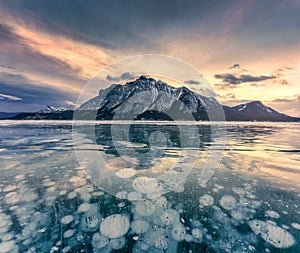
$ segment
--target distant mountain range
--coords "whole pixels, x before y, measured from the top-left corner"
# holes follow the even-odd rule
[[[280,113],[258,101],[256,101],[232,107],[219,104],[214,98],[210,98],[196,93],[185,87],[175,88],[162,81],[158,81],[150,77],[142,76],[134,81],[128,82],[124,85],[114,84],[107,88],[99,91],[98,95],[80,106],[76,111],[76,115],[82,119],[90,119],[88,115],[93,115],[92,119],[103,120],[111,120],[117,114],[119,119],[132,119],[131,115],[135,115],[134,119],[141,120],[172,120],[170,115],[176,115],[178,120],[186,120],[184,116],[190,113],[195,120],[218,120],[219,118],[212,119],[209,115],[217,115],[224,111],[225,116],[227,121],[280,121],[289,122],[300,121],[300,118],[291,117],[287,115]],[[56,108],[49,106],[44,110],[33,113],[22,113],[10,118],[19,120],[30,119],[69,120],[73,118],[74,111],[63,108]],[[130,99],[130,104],[127,103]]]
[[[12,113],[10,112],[0,112],[0,120],[3,119],[5,119],[13,117],[21,113],[19,112]]]

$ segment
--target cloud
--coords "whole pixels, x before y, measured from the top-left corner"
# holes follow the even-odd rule
[[[23,39],[15,33],[13,29],[13,28],[8,25],[4,23],[0,23],[0,41],[2,42],[6,42],[15,43],[21,40]]]
[[[112,77],[111,75],[107,75],[106,78],[108,81],[112,82],[116,82],[120,81],[120,78],[118,77]]]
[[[224,74],[216,74],[213,76],[217,79],[220,79],[224,82],[222,83],[226,83],[230,85],[235,85],[244,83],[259,82],[277,78],[273,75],[269,76],[263,75],[257,76],[253,76],[248,74],[236,75],[230,73],[226,73]]]
[[[296,94],[298,95],[282,97],[272,99],[267,101],[271,106],[280,111],[284,111],[286,114],[297,117],[300,117],[300,110],[299,112],[300,104],[300,94]]]
[[[279,80],[274,80],[274,82],[279,84],[282,85],[290,85],[290,84],[287,80],[283,79],[277,79]]]
[[[194,88],[195,87],[190,87],[191,90],[201,95],[203,95],[209,97],[217,97],[218,95],[215,91],[210,88],[202,88],[198,87]]]
[[[193,80],[187,80],[184,82],[191,85],[195,85],[200,84],[200,82]]]
[[[235,94],[231,93],[228,93],[223,96],[222,97],[226,98],[235,99],[236,99],[236,98]]]
[[[5,94],[1,94],[0,92],[0,98],[1,100],[6,99],[15,101],[22,100],[22,98],[15,96]]]
[[[126,72],[123,73],[119,76],[112,77],[114,76],[108,75],[107,74],[106,79],[111,82],[118,82],[122,81],[131,80],[137,77],[132,73]]]
[[[289,97],[281,98],[277,98],[269,101],[269,102],[278,103],[284,103],[299,102],[300,104],[300,95],[296,95],[298,96]]]
[[[229,68],[229,69],[240,68],[240,64],[235,64],[230,67]]]
[[[27,77],[21,74],[17,75],[6,73],[0,73],[0,90],[6,92],[0,94],[0,111],[34,111],[43,108],[47,105],[60,106],[71,105],[65,102],[68,101],[76,101],[78,95],[73,93],[69,90],[65,91],[60,89],[56,89],[44,83],[39,85],[40,84],[35,83]]]
[[[128,72],[126,72],[124,73],[120,76],[121,81],[122,80],[128,80],[133,79],[136,77],[134,75]]]

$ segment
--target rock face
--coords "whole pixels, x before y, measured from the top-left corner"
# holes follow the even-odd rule
[[[175,88],[162,81],[153,79],[152,77],[141,76],[134,81],[128,82],[124,85],[114,84],[107,88],[100,90],[98,95],[81,105],[76,111],[76,118],[87,120],[110,120],[114,119],[121,120],[187,120],[197,120],[226,121],[283,121],[287,122],[300,121],[300,118],[291,117],[287,115],[280,113],[271,108],[264,105],[259,101],[255,101],[248,103],[232,107],[222,105],[217,102],[213,97],[209,98],[196,93],[185,87]],[[74,111],[63,108],[54,108],[49,106],[47,109],[34,113],[21,113],[10,119],[31,119],[72,120]]]

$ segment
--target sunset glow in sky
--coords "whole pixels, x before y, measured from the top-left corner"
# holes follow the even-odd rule
[[[180,0],[152,1],[127,1],[115,0],[89,1],[79,0],[67,1],[53,0],[49,1],[29,0],[8,1],[0,1],[0,111],[37,111],[49,104],[55,106],[73,106],[81,90],[89,79],[96,75],[103,67],[130,56],[142,54],[162,54],[179,58],[196,67],[210,83],[214,90],[217,99],[223,104],[234,105],[254,100],[259,100],[279,111],[294,116],[300,116],[300,0],[282,1],[278,0],[202,1],[195,0],[187,1]],[[185,85],[197,92],[197,84]]]

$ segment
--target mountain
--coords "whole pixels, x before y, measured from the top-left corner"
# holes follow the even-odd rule
[[[72,120],[73,118],[73,113],[74,111],[63,107],[59,107],[57,108],[48,105],[47,108],[41,110],[37,112],[27,113],[20,113],[10,118],[10,119],[17,120]]]
[[[83,116],[84,111],[97,110],[97,119],[100,120],[112,119],[117,112],[118,119],[133,119],[158,120],[170,120],[170,115],[176,116],[176,120],[185,120],[188,112],[192,114],[196,120],[208,120],[208,113],[219,112],[222,110],[222,106],[213,98],[208,98],[193,92],[185,87],[175,88],[162,81],[156,81],[155,79],[142,76],[134,81],[126,83],[125,85],[114,85],[107,89],[100,91],[98,96],[92,99],[80,106],[79,111]]]
[[[48,104],[47,108],[41,110],[36,113],[42,114],[45,113],[52,113],[63,112],[68,110],[67,108],[61,107],[56,108],[52,106],[49,106]]]
[[[236,121],[234,120],[243,121],[281,121],[285,122],[294,121],[300,121],[300,119],[299,118],[291,117],[287,115],[280,113],[273,109],[269,107],[264,105],[261,101],[254,101],[232,107],[230,107],[224,106],[224,110],[226,117],[227,121]]]
[[[0,112],[0,120],[3,119],[7,119],[15,116],[21,113],[19,112],[14,112],[16,113],[12,112]]]
[[[107,88],[100,90],[98,95],[81,105],[75,112],[76,118],[83,119],[112,120],[115,116],[117,119],[156,120],[185,120],[190,119],[186,116],[192,114],[194,120],[223,120],[222,115],[224,110],[226,120],[233,121],[300,121],[300,119],[288,116],[278,112],[271,108],[264,105],[259,101],[255,101],[248,103],[232,107],[219,104],[214,98],[209,98],[196,93],[185,87],[175,88],[162,81],[153,79],[152,77],[140,76],[139,78],[124,85],[114,84]],[[22,113],[12,118],[14,119],[72,119],[74,111],[63,108],[56,108],[48,106],[48,108],[35,113]],[[208,115],[213,115],[213,119]]]

